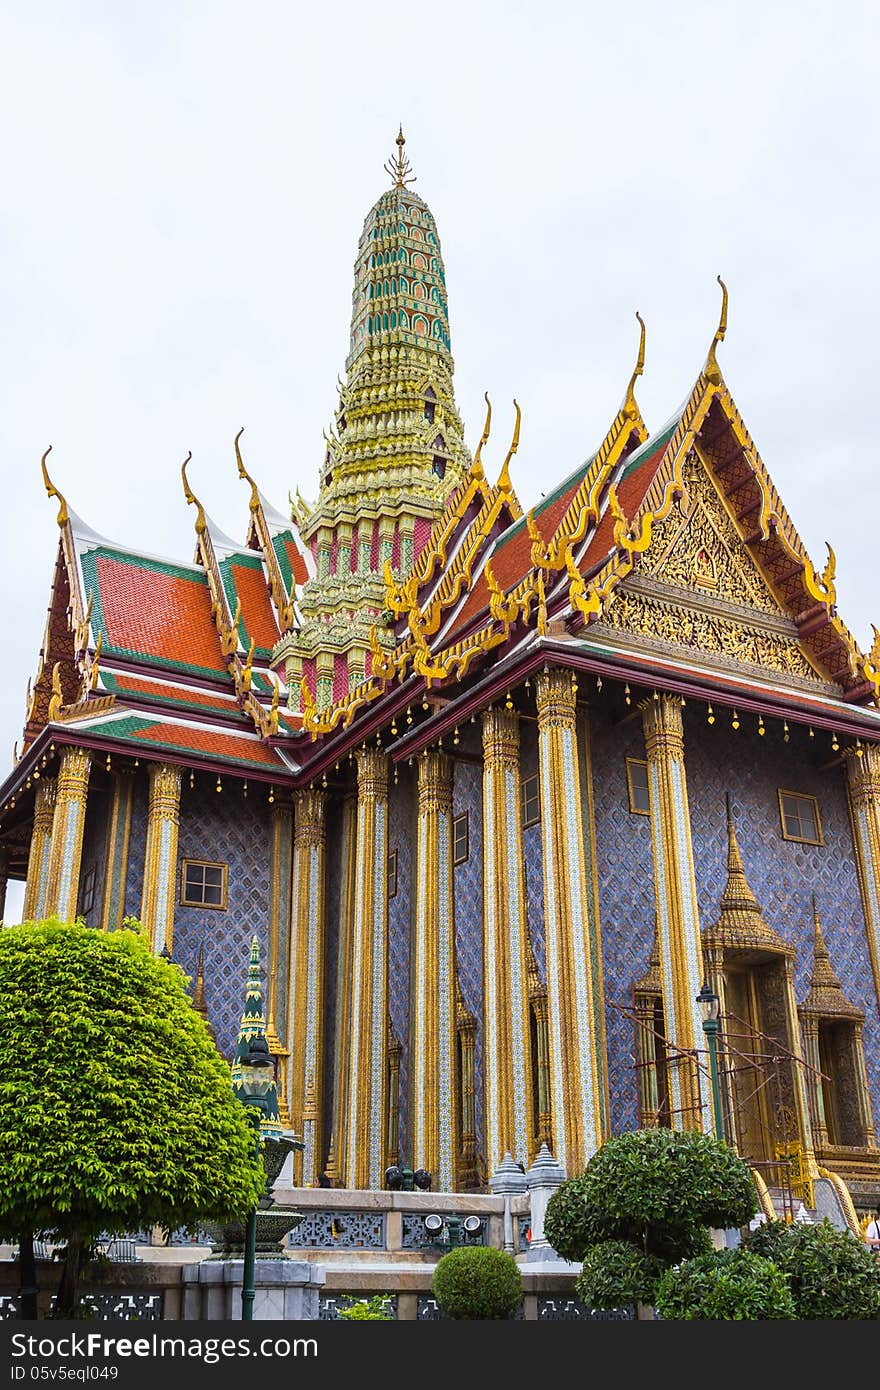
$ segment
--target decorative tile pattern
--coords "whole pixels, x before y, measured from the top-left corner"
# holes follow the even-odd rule
[[[101,925],[105,874],[107,859],[107,842],[111,804],[111,798],[104,790],[91,787],[88,793],[79,882],[79,896],[77,911],[83,915],[88,926],[97,927]],[[84,889],[87,876],[91,868],[95,868],[95,881],[92,909],[84,914],[82,909]]]
[[[556,1297],[539,1297],[537,1301],[537,1320],[635,1320],[635,1312],[632,1307],[609,1310],[600,1310],[588,1308],[578,1298]]]
[[[409,1044],[410,945],[414,890],[412,876],[414,858],[413,845],[416,828],[414,774],[408,766],[398,769],[398,785],[389,785],[389,851],[397,848],[397,894],[388,902],[388,1003],[395,1036],[401,1045],[399,1107],[399,1155],[408,1161],[410,1157],[409,1086],[410,1049]]]
[[[350,1307],[354,1302],[368,1301],[375,1297],[381,1297],[386,1310],[390,1312],[393,1318],[397,1319],[397,1295],[391,1295],[383,1293],[372,1293],[366,1292],[355,1297],[348,1295],[321,1295],[319,1302],[319,1320],[339,1320],[339,1309]]]
[[[354,1211],[334,1209],[309,1211],[287,1237],[287,1246],[292,1249],[369,1249],[384,1250],[386,1246],[385,1214],[372,1211]]]
[[[655,909],[650,825],[647,817],[630,813],[626,778],[625,757],[645,757],[641,725],[636,721],[614,728],[600,710],[591,718],[596,835],[596,846],[605,987],[608,1066],[612,1133],[618,1133],[639,1126],[634,1023],[612,1005],[633,1009],[633,984],[647,970],[654,931]]]
[[[140,917],[145,860],[148,811],[148,787],[146,770],[142,768],[136,775],[133,793],[128,863],[125,882],[125,903],[124,916]]]
[[[483,1151],[483,1062],[484,1040],[483,1013],[483,859],[482,770],[479,764],[456,761],[454,767],[453,816],[469,812],[469,858],[454,868],[455,925],[457,965],[463,996],[468,1009],[477,1020],[475,1051],[476,1129],[478,1154]],[[481,746],[478,739],[471,737],[469,728],[462,735],[462,747],[475,753]]]
[[[541,981],[546,982],[542,825],[540,820],[535,824],[523,829],[522,833],[528,927]],[[533,723],[520,721],[520,773],[522,779],[538,774],[539,769],[537,727]],[[542,818],[546,800],[542,790]]]
[[[172,957],[191,976],[195,975],[199,945],[204,942],[205,1000],[218,1047],[227,1058],[231,1057],[237,1039],[244,998],[251,938],[258,935],[263,961],[267,960],[267,945],[271,852],[270,809],[264,789],[253,789],[246,799],[237,783],[230,784],[229,790],[217,793],[203,777],[191,789],[185,776],[180,799],[179,859],[199,859],[228,863],[228,895],[226,912],[176,905]]]

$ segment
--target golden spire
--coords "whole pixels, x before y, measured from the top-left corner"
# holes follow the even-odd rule
[[[197,511],[196,532],[201,535],[205,531],[207,526],[204,509],[190,488],[185,470],[193,455],[190,450],[181,466],[181,473],[186,500],[188,504],[196,505]]]
[[[729,793],[727,797],[727,834],[728,838],[727,881],[721,900],[719,917],[715,924],[707,928],[703,936],[704,947],[713,947],[769,951],[774,954],[792,957],[796,953],[763,918],[759,905],[747,880],[733,822]]]
[[[57,520],[59,527],[65,526],[69,519],[69,511],[67,503],[62,494],[56,489],[49,476],[46,465],[46,460],[53,447],[50,444],[41,459],[41,465],[44,483],[48,496],[57,498],[60,504]]]
[[[817,908],[815,894],[812,898],[814,943],[813,948],[813,967],[807,994],[800,1009],[805,1012],[815,1014],[821,1017],[842,1017],[863,1021],[865,1015],[847,999],[833,966],[825,943]]]
[[[405,140],[401,124],[396,141],[398,149],[396,156],[392,156],[384,166],[385,170],[394,181],[394,187],[401,189],[416,181],[409,161],[404,152]]]
[[[259,494],[256,484],[244,466],[239,446],[239,440],[244,431],[244,427],[241,428],[235,437],[234,443],[238,472],[240,479],[247,481],[251,488],[250,512],[258,511],[260,505]]]
[[[483,392],[487,407],[487,412],[483,432],[474,455],[471,471],[473,476],[479,479],[484,476],[481,457],[483,447],[488,442],[490,435],[492,411],[490,400],[487,392]]]
[[[719,325],[711,343],[704,370],[704,374],[711,383],[718,385],[721,380],[721,372],[717,362],[716,353],[717,346],[724,340],[727,328],[728,298],[728,289],[719,274],[717,281],[722,290],[722,305]]]
[[[640,313],[636,310],[636,317],[640,325],[640,341],[636,365],[628,385],[622,409],[622,413],[628,418],[635,419],[639,413],[634,394],[636,380],[643,374],[645,358],[646,334],[646,327]]]
[[[521,418],[521,410],[515,398],[514,403],[516,413],[515,426],[512,441],[499,476],[498,485],[499,489],[505,492],[512,492],[512,487],[509,472],[510,460],[517,451],[519,442]]]
[[[728,846],[727,865],[728,879],[722,899],[722,908],[745,908],[749,910],[759,911],[757,901],[746,877],[740,849],[737,839],[732,814],[729,792],[726,797]]]

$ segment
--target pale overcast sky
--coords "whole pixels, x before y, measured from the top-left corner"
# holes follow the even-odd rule
[[[244,536],[248,490],[237,480],[232,437],[243,423],[246,463],[278,508],[291,488],[311,498],[347,349],[353,260],[364,215],[388,182],[382,170],[402,119],[418,183],[437,220],[447,272],[457,396],[472,448],[480,432],[484,388],[496,404],[496,431],[485,462],[499,468],[509,438],[514,394],[523,406],[522,443],[512,471],[522,502],[530,504],[596,446],[617,409],[636,355],[636,308],[648,322],[647,368],[638,395],[649,427],[659,428],[690,390],[718,321],[720,270],[730,287],[730,330],[719,355],[726,379],[793,519],[818,563],[827,537],[838,551],[840,611],[864,645],[880,608],[875,596],[878,529],[876,340],[880,311],[876,6],[846,3],[529,3],[448,0],[440,5],[250,3],[5,3],[0,10],[0,188],[0,374],[3,488],[1,565],[6,641],[0,704],[0,777],[7,773],[42,635],[56,546],[55,510],[41,487],[39,455],[52,442],[52,476],[85,521],[109,538],[172,557],[192,559],[194,519],[181,494],[179,460],[192,449],[191,483],[224,531]]]

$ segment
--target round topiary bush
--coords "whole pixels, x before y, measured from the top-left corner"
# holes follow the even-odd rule
[[[606,1310],[654,1301],[656,1287],[666,1268],[664,1261],[655,1255],[646,1254],[633,1245],[623,1241],[606,1241],[586,1249],[582,1271],[575,1284],[576,1294],[587,1307]]]
[[[659,1283],[656,1293],[656,1310],[663,1320],[791,1320],[795,1318],[795,1306],[786,1275],[771,1261],[744,1249],[719,1251],[698,1257],[668,1270]]]
[[[512,1315],[522,1299],[522,1282],[519,1268],[512,1256],[494,1247],[458,1247],[442,1256],[436,1266],[433,1278],[433,1292],[439,1306],[446,1316],[453,1319],[505,1319]]]
[[[818,1225],[787,1224],[777,1221],[759,1226],[748,1238],[748,1249],[771,1260],[788,1275],[798,1320],[859,1320],[880,1318],[880,1266],[874,1253],[847,1231],[837,1231],[827,1220]]]
[[[566,1260],[581,1260],[588,1248],[605,1240],[623,1240],[672,1264],[706,1250],[706,1227],[739,1227],[745,1225],[758,1209],[757,1195],[748,1166],[724,1143],[697,1131],[682,1132],[658,1128],[630,1132],[609,1140],[593,1156],[583,1174],[562,1185],[549,1200],[545,1221],[545,1233],[558,1254]]]

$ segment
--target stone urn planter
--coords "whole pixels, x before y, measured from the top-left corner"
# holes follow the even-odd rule
[[[295,1228],[303,1219],[303,1214],[289,1208],[276,1206],[271,1195],[271,1189],[278,1176],[289,1153],[302,1145],[290,1137],[263,1140],[261,1155],[267,1178],[267,1189],[260,1202],[256,1218],[256,1258],[285,1258],[280,1242],[288,1232]],[[243,1219],[221,1224],[207,1224],[205,1228],[212,1240],[212,1252],[208,1259],[242,1259],[244,1254],[246,1224]]]

